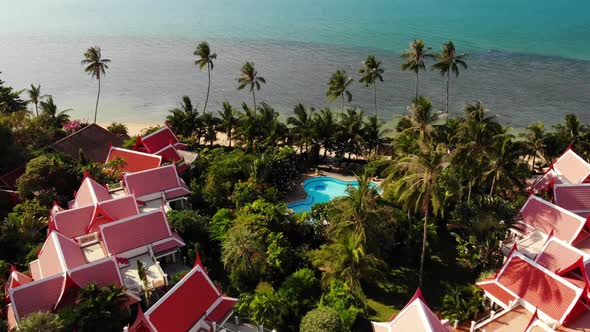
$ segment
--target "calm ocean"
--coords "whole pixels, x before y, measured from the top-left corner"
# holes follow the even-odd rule
[[[414,75],[399,70],[399,55],[413,38],[421,38],[437,52],[444,40],[452,39],[460,52],[469,52],[469,69],[453,80],[451,88],[451,111],[460,112],[465,103],[475,99],[482,101],[504,122],[519,128],[538,120],[552,123],[560,121],[565,113],[574,112],[590,123],[590,1],[584,0],[216,0],[102,0],[98,2],[75,0],[40,0],[18,1],[0,0],[0,78],[20,89],[41,82],[43,93],[52,94],[60,108],[72,108],[73,117],[91,119],[97,85],[81,70],[80,61],[84,50],[93,45],[102,46],[104,56],[113,60],[103,84],[99,122],[119,121],[142,124],[162,122],[168,110],[176,105],[182,95],[190,95],[196,104],[202,104],[206,88],[206,73],[198,71],[193,64],[192,52],[197,42],[207,39],[218,56],[213,73],[210,109],[217,110],[225,99],[235,104],[251,100],[246,91],[237,92],[235,79],[243,62],[251,60],[268,83],[257,96],[285,114],[298,102],[317,107],[326,107],[325,86],[331,73],[341,67],[357,78],[361,61],[370,53],[382,59],[386,72],[378,90],[379,108],[383,119],[390,120],[402,113],[413,95]],[[431,97],[439,109],[444,108],[444,80],[438,73],[427,71],[421,78],[421,93]],[[372,112],[372,91],[357,85],[353,90],[353,104]]]

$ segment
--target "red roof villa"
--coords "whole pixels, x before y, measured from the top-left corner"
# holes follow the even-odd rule
[[[472,322],[470,331],[588,331],[590,324],[590,229],[587,218],[590,207],[587,199],[590,189],[589,184],[582,184],[590,173],[590,165],[569,148],[552,166],[548,172],[533,186],[534,192],[542,192],[552,187],[554,204],[532,194],[520,211],[520,230],[514,231],[504,247],[507,258],[498,272],[493,277],[476,283],[483,290],[493,309],[488,317],[478,322]]]
[[[137,151],[144,152],[155,155],[161,156],[164,161],[175,163],[181,172],[187,168],[183,157],[179,151],[186,149],[187,145],[179,142],[178,138],[176,136],[168,126],[165,126],[160,129],[143,137],[139,136],[133,149]]]
[[[17,327],[19,322],[30,313],[38,311],[54,311],[73,302],[71,292],[92,283],[102,286],[113,284],[124,287],[129,298],[128,305],[139,302],[145,286],[138,273],[138,267],[141,263],[146,270],[148,284],[151,289],[165,290],[170,281],[159,262],[176,262],[179,257],[179,248],[186,246],[181,237],[170,229],[165,213],[173,206],[187,207],[186,198],[191,193],[185,183],[178,175],[175,165],[160,166],[163,156],[111,147],[106,161],[122,158],[125,162],[125,172],[119,188],[107,188],[86,175],[67,210],[55,204],[50,213],[47,238],[38,254],[38,258],[30,263],[29,273],[22,273],[13,268],[5,286],[7,307],[5,311],[11,328]],[[137,321],[129,330],[136,331],[212,331],[214,327],[222,325],[231,314],[237,300],[223,296],[209,278],[201,265],[197,264],[183,279],[166,293],[144,314],[140,312]],[[172,139],[165,128],[162,133],[146,137],[147,147],[154,147],[156,139],[160,134]],[[183,147],[177,142],[166,146]]]

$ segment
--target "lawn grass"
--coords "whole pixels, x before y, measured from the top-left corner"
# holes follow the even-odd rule
[[[373,314],[368,317],[370,321],[384,322],[389,321],[393,314],[397,314],[400,310],[399,308],[396,308],[392,305],[388,305],[384,303],[376,301],[376,300],[368,298],[367,301],[368,306],[372,309]]]

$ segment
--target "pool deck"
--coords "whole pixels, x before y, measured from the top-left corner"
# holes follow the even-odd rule
[[[302,178],[298,180],[299,184],[293,191],[289,193],[284,197],[284,201],[289,204],[305,199],[308,195],[304,188],[304,182],[309,179],[312,178],[325,176],[334,178],[339,180],[346,181],[356,181],[356,176],[352,175],[345,175],[338,173],[334,172],[322,171],[321,174],[312,171],[304,173]],[[383,179],[373,179],[372,181],[376,183],[381,184]]]

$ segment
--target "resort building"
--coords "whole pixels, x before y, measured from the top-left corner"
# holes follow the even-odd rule
[[[176,136],[168,126],[165,126],[160,129],[153,132],[143,137],[139,136],[133,148],[133,150],[161,156],[163,161],[164,161],[176,164],[180,172],[184,171],[187,167],[197,156],[193,153],[186,151],[187,145],[179,142],[178,138]]]
[[[125,172],[119,185],[111,188],[101,185],[86,174],[72,201],[64,208],[55,203],[50,212],[46,241],[38,253],[38,258],[30,263],[29,272],[25,274],[12,269],[5,287],[8,305],[5,310],[11,328],[18,326],[18,322],[32,312],[43,311],[55,311],[62,307],[73,303],[77,290],[91,283],[101,286],[112,284],[125,288],[129,305],[139,302],[146,290],[165,290],[169,283],[168,276],[160,264],[174,264],[179,258],[179,249],[185,245],[181,237],[170,229],[165,213],[173,207],[184,208],[188,206],[186,197],[191,194],[188,188],[179,176],[175,165],[160,166],[163,156],[118,148],[110,146],[105,157],[107,162],[119,158],[124,160]],[[197,264],[195,268],[147,311],[141,320],[145,322],[148,331],[187,331],[196,326],[201,330],[210,331],[228,318],[237,300],[224,297],[209,279],[201,265]],[[141,277],[140,268],[145,271],[145,279]]]
[[[426,304],[419,288],[414,295],[402,310],[396,315],[392,316],[389,322],[372,322],[373,330],[376,332],[391,332],[404,331],[427,332],[449,332],[454,331],[447,320],[442,320],[433,313]]]
[[[532,187],[534,192],[543,193],[552,189],[553,203],[532,194],[520,211],[520,220],[503,247],[506,258],[503,265],[495,275],[476,284],[482,288],[492,307],[490,315],[479,322],[472,322],[470,331],[588,331],[590,327],[590,226],[588,221],[590,185],[581,183],[586,181],[590,172],[590,165],[569,148]]]

